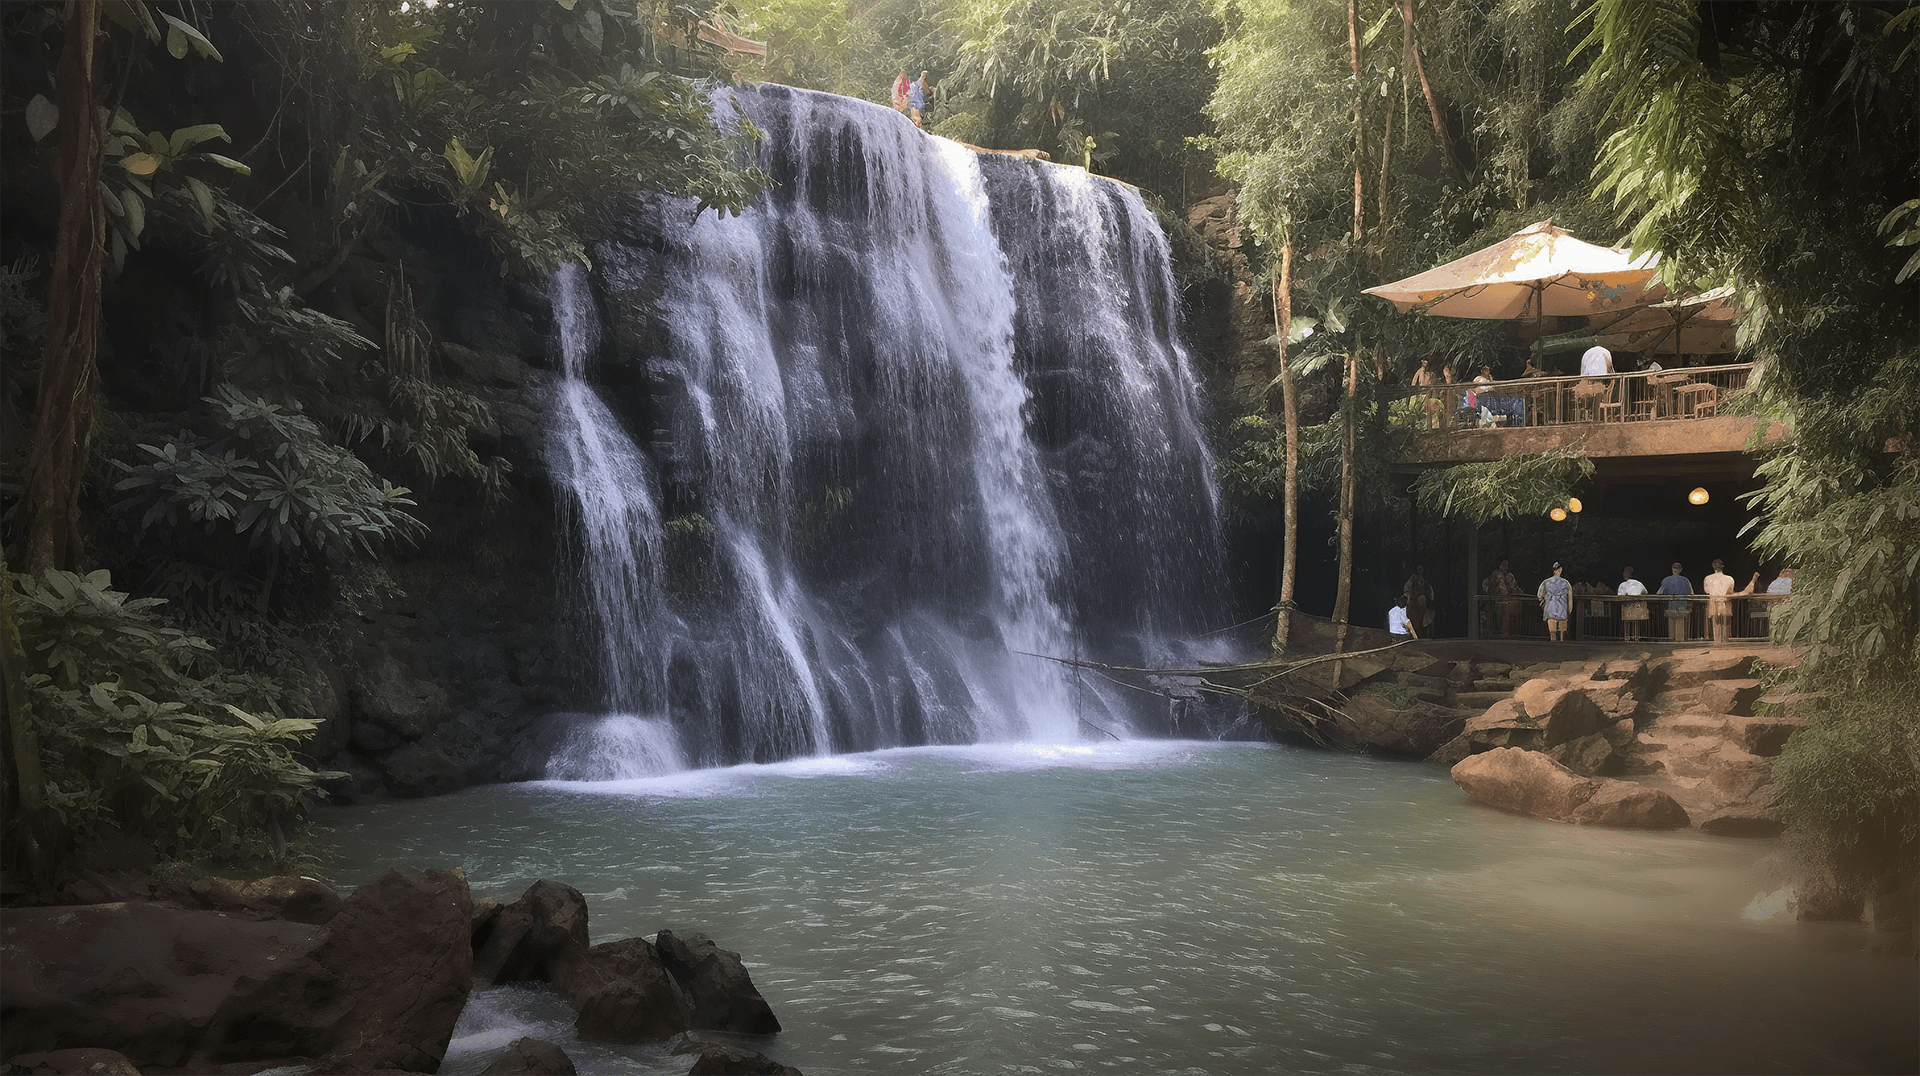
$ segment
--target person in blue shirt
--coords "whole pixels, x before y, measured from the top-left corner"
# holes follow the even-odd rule
[[[1674,598],[1665,604],[1669,638],[1675,642],[1687,640],[1687,621],[1692,603],[1687,598],[1693,593],[1690,581],[1682,573],[1682,565],[1676,561],[1671,567],[1671,574],[1661,582],[1658,593]]]
[[[927,102],[927,71],[923,70],[918,78],[911,86],[909,90],[909,114],[915,126],[923,126],[923,115]]]

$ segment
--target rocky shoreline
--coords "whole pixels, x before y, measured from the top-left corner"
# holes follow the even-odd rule
[[[1765,670],[1795,666],[1799,656],[1790,648],[1765,646],[1660,648],[1609,646],[1588,653],[1546,644],[1510,644],[1498,660],[1487,657],[1488,642],[1421,641],[1312,667],[1303,678],[1327,700],[1329,717],[1320,734],[1339,746],[1441,763],[1470,798],[1497,809],[1562,823],[1658,829],[1694,828],[1721,838],[1767,838],[1783,833],[1770,764],[1805,721],[1796,715],[1798,696],[1769,686]],[[1801,920],[1868,922],[1872,951],[1915,956],[1916,891],[1911,877],[1891,877],[1864,888],[1809,874],[1794,880],[1794,911]],[[1376,632],[1360,636],[1361,647],[1386,648],[1391,640]]]
[[[589,944],[587,903],[578,891],[561,882],[539,880],[514,902],[474,901],[463,872],[397,866],[344,897],[312,878],[276,877],[243,882],[205,876],[185,882],[122,877],[120,899],[84,905],[9,909],[0,932],[6,975],[0,986],[0,1027],[7,1073],[246,1074],[293,1065],[312,1073],[435,1073],[443,1060],[458,1019],[476,985],[545,981],[575,1007],[580,1038],[620,1042],[671,1042],[675,1052],[696,1054],[691,1073],[798,1073],[755,1050],[781,1027],[738,956],[698,933]],[[574,1073],[572,1060],[555,1043],[516,1040],[487,1073]]]

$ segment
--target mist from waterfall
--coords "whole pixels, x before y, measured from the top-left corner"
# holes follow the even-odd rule
[[[736,218],[661,197],[622,207],[595,244],[592,274],[570,267],[553,282],[564,374],[554,396],[548,463],[562,490],[607,713],[573,720],[547,772],[586,779],[909,745],[1163,733],[1164,709],[1086,681],[1042,655],[1134,664],[1190,660],[1187,642],[1219,605],[1221,542],[1197,382],[1177,341],[1177,301],[1164,236],[1133,190],[1076,170],[978,154],[920,131],[889,108],[829,95],[771,86],[718,92],[717,115],[758,128],[769,191]],[[624,773],[617,742],[645,743]]]

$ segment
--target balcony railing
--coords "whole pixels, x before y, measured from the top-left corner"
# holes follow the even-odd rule
[[[1761,594],[1715,599],[1703,595],[1662,596],[1575,595],[1567,622],[1567,637],[1587,641],[1665,642],[1699,644],[1716,640],[1715,621],[1720,620],[1718,641],[1765,642],[1770,638],[1770,628],[1778,603],[1788,595]],[[1539,601],[1532,595],[1505,597],[1475,595],[1475,609],[1478,620],[1478,638],[1546,639],[1547,632]]]
[[[1687,420],[1717,415],[1730,397],[1746,388],[1752,368],[1750,363],[1584,377],[1545,377],[1497,382],[1395,387],[1390,406],[1401,418],[1434,430]]]

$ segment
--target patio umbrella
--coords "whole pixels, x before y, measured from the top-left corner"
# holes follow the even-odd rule
[[[1365,293],[1390,300],[1400,311],[1448,317],[1503,320],[1593,314],[1641,303],[1654,272],[1655,255],[1634,256],[1628,251],[1586,243],[1547,221],[1539,222],[1494,245],[1399,281],[1365,289]]]
[[[1736,326],[1743,313],[1731,287],[1720,287],[1700,294],[1652,304],[1626,311],[1588,317],[1589,327],[1603,346],[1645,354],[1718,354],[1734,351]]]

